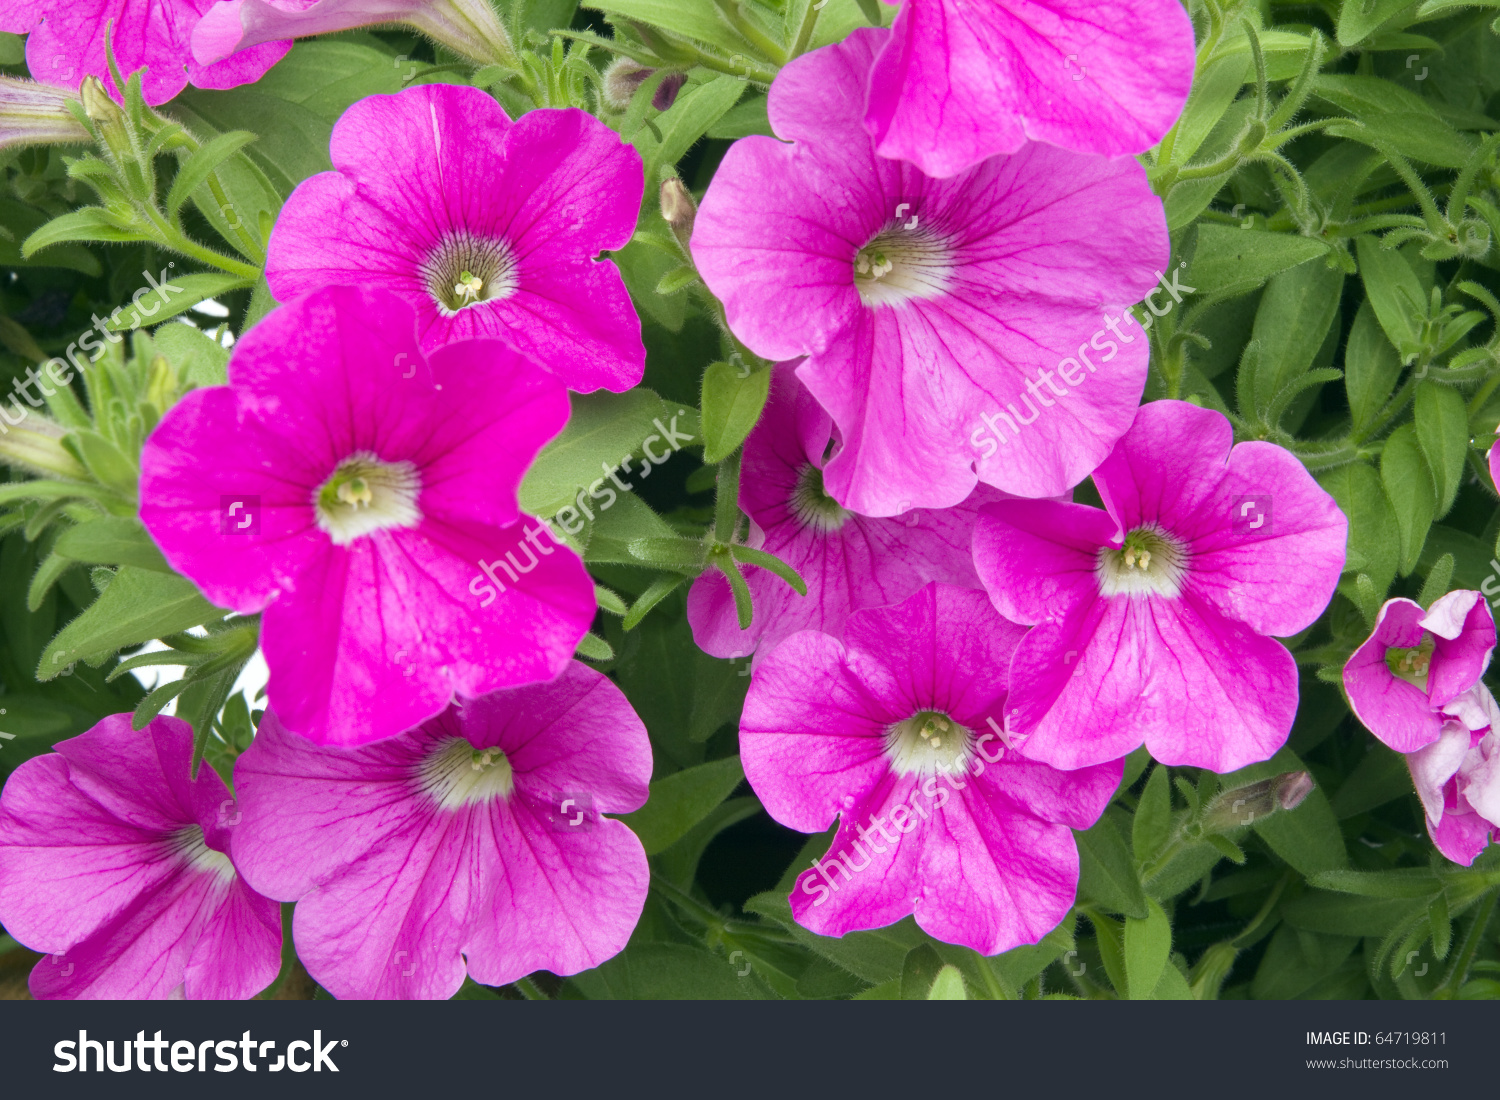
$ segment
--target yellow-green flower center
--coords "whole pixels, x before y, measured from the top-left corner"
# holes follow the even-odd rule
[[[799,471],[790,502],[790,509],[797,520],[805,526],[810,526],[822,531],[835,531],[842,527],[851,514],[834,500],[825,490],[822,471],[808,462]]]
[[[422,518],[417,505],[420,487],[420,477],[416,467],[408,461],[386,462],[369,452],[358,452],[342,462],[314,495],[314,506],[318,526],[327,533],[336,545],[344,545],[381,529],[416,527]]]
[[[1428,679],[1431,660],[1435,646],[1435,638],[1429,633],[1425,632],[1419,646],[1406,648],[1391,647],[1387,649],[1385,659],[1388,667],[1395,676],[1412,684],[1425,693],[1428,689]]]
[[[973,733],[943,712],[932,710],[919,710],[912,717],[887,727],[884,739],[885,755],[898,775],[932,775],[941,772],[956,774],[966,767],[973,745]]]

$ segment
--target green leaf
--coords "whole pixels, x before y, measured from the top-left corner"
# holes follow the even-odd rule
[[[202,302],[233,290],[252,286],[252,281],[231,274],[215,273],[198,273],[181,276],[164,284],[148,298],[124,306],[112,316],[108,328],[113,331],[130,331],[159,324],[188,310]]]
[[[102,268],[97,258],[81,243],[55,244],[34,257],[23,257],[20,244],[32,233],[45,225],[50,216],[39,209],[0,197],[0,223],[12,236],[0,232],[0,267],[51,267],[71,269],[95,278],[102,273]]]
[[[67,529],[59,536],[53,548],[55,553],[75,561],[93,564],[127,565],[162,573],[173,572],[161,553],[138,520],[123,517],[105,516]]]
[[[1398,899],[1429,898],[1442,890],[1442,883],[1431,870],[1424,868],[1411,868],[1377,871],[1331,870],[1308,875],[1308,884],[1319,889],[1373,898]]]
[[[1204,224],[1197,227],[1196,242],[1187,276],[1183,281],[1196,288],[1197,294],[1204,298],[1226,298],[1252,291],[1280,272],[1293,268],[1327,252],[1326,246],[1317,241],[1298,235]]]
[[[1367,462],[1353,462],[1320,475],[1317,480],[1330,493],[1349,520],[1346,566],[1346,574],[1361,572],[1368,575],[1377,593],[1383,595],[1394,577],[1399,558],[1400,539],[1395,518],[1383,488],[1380,476]],[[1341,584],[1340,590],[1354,598],[1350,581]]]
[[[99,207],[85,207],[53,219],[36,230],[27,237],[21,247],[22,258],[30,259],[37,252],[54,245],[71,242],[107,242],[114,243],[150,240],[148,235],[130,227],[118,217]]]
[[[639,387],[624,393],[569,394],[572,412],[564,431],[543,449],[527,473],[520,488],[520,506],[526,514],[549,517],[566,507],[575,506],[578,494],[597,484],[601,493],[610,483],[606,472],[620,466],[626,458],[639,453],[643,440],[658,433],[653,421],[662,417],[665,408],[659,396],[649,389]],[[621,480],[630,481],[630,475],[621,470]]]
[[[1360,305],[1350,332],[1344,358],[1345,388],[1350,407],[1352,427],[1356,433],[1364,431],[1374,424],[1378,415],[1395,389],[1402,368],[1399,354],[1382,330],[1370,301],[1367,297]]]
[[[926,997],[927,1000],[967,1000],[968,998],[961,972],[954,965],[945,965],[937,974]]]
[[[1194,79],[1187,102],[1175,127],[1171,155],[1172,163],[1181,165],[1188,162],[1199,149],[1237,97],[1251,68],[1251,59],[1248,53],[1241,52],[1212,59]]]
[[[749,52],[750,46],[720,18],[711,0],[587,0],[586,6],[612,15],[634,20],[718,47],[729,54]]]
[[[753,972],[740,974],[742,957],[733,961],[711,953],[701,946],[676,943],[641,943],[631,945],[599,967],[574,976],[570,981],[589,999],[656,1000],[712,1000],[769,999],[772,995]]]
[[[1171,952],[1172,932],[1170,922],[1161,906],[1153,899],[1147,899],[1148,913],[1144,919],[1127,917],[1125,921],[1124,940],[1124,962],[1130,999],[1150,999],[1159,982]],[[1166,769],[1157,768],[1162,775]]]
[[[1282,925],[1272,938],[1253,979],[1251,993],[1254,998],[1283,1000],[1301,997],[1318,983],[1338,970],[1349,957],[1360,941],[1357,937],[1330,935],[1299,930],[1288,925]]]
[[[616,654],[609,643],[592,632],[588,632],[583,635],[576,648],[576,653],[579,657],[594,661],[603,662],[612,660]]]
[[[202,145],[181,163],[165,201],[165,209],[169,217],[175,217],[182,206],[196,189],[206,183],[209,177],[220,164],[256,139],[256,135],[246,131],[237,130],[218,135]]]
[[[734,76],[723,74],[681,94],[671,108],[659,117],[656,124],[662,135],[660,144],[643,152],[647,184],[647,201],[653,202],[661,166],[676,164],[739,100],[748,85]]]
[[[777,921],[801,944],[875,986],[900,977],[907,956],[912,948],[926,940],[911,918],[877,931],[849,933],[839,939],[817,936],[798,925],[792,917],[785,889],[755,895],[743,904],[746,910]]]
[[[902,965],[900,995],[903,1000],[927,1000],[935,982],[945,965],[934,946],[926,942],[912,949],[907,955]],[[962,980],[960,975],[959,985],[962,990]]]
[[[726,458],[742,444],[757,421],[768,397],[771,374],[770,369],[738,369],[726,362],[713,362],[705,369],[702,382],[701,420],[705,463],[714,465]]]
[[[1134,856],[1139,864],[1149,863],[1166,845],[1170,836],[1172,821],[1168,769],[1158,763],[1153,770],[1142,793],[1134,819],[1132,833]]]
[[[1273,276],[1268,282],[1256,315],[1252,338],[1259,351],[1253,362],[1253,409],[1240,409],[1243,415],[1256,414],[1266,426],[1277,427],[1272,411],[1278,397],[1312,367],[1317,354],[1338,315],[1344,273],[1325,264],[1305,263]]]
[[[1398,86],[1391,81],[1372,76],[1323,74],[1314,79],[1313,94],[1353,116],[1358,122],[1336,122],[1325,131],[1330,135],[1368,142],[1372,137],[1405,156],[1433,165],[1455,169],[1462,168],[1475,148],[1421,97]]]
[[[768,96],[756,94],[746,97],[727,113],[707,131],[705,136],[712,139],[733,140],[752,135],[775,136],[768,117]]]
[[[254,84],[256,91],[301,106],[331,125],[355,102],[371,95],[397,93],[407,86],[407,79],[423,66],[397,54],[395,47],[389,47],[370,36],[363,36],[360,42],[329,38],[305,39],[296,43],[288,54]]]
[[[1273,852],[1305,877],[1323,871],[1346,868],[1349,861],[1337,820],[1321,787],[1314,787],[1297,808],[1290,811],[1278,811],[1253,821],[1252,828]],[[1291,749],[1283,748],[1271,760],[1242,769],[1223,778],[1224,788],[1230,789],[1290,772],[1307,770],[1302,760]]]
[[[1111,815],[1106,814],[1087,831],[1074,831],[1079,853],[1080,871],[1078,890],[1079,898],[1115,912],[1142,919],[1148,915],[1146,899],[1125,841]]]
[[[745,777],[737,755],[682,770],[652,783],[650,797],[645,806],[621,818],[635,831],[648,855],[663,851],[677,841],[728,797]]]
[[[1337,37],[1339,44],[1347,50],[1357,45],[1387,22],[1392,20],[1403,12],[1416,6],[1416,0],[1348,0],[1341,5],[1337,27]]]
[[[53,679],[79,660],[96,666],[121,649],[192,628],[223,617],[228,613],[210,604],[186,578],[122,565],[107,589],[85,610],[57,634],[42,653],[36,675],[43,682]]]
[[[98,481],[121,495],[133,498],[137,487],[138,473],[135,463],[111,441],[94,431],[86,429],[72,431],[66,438],[76,450],[78,456],[89,471]]]
[[[1438,498],[1437,516],[1444,516],[1451,507],[1463,479],[1469,436],[1467,409],[1462,396],[1453,388],[1429,380],[1418,384],[1415,400],[1415,424],[1416,436],[1434,479]]]
[[[1382,328],[1405,362],[1410,362],[1420,350],[1420,334],[1412,313],[1418,304],[1427,301],[1427,294],[1405,257],[1398,251],[1384,248],[1373,237],[1359,237],[1356,243],[1359,265],[1369,301]]]
[[[1403,576],[1409,574],[1416,565],[1436,514],[1438,500],[1433,475],[1419,445],[1415,428],[1409,424],[1402,424],[1387,440],[1381,456],[1381,478],[1392,506],[1400,534],[1401,558],[1400,571]]]
[[[1370,739],[1365,755],[1348,775],[1331,800],[1331,807],[1337,818],[1341,821],[1412,793],[1412,781],[1405,757]]]
[[[195,326],[187,323],[179,323],[158,328],[152,334],[153,347],[178,371],[181,379],[195,387],[203,387],[227,384],[227,372],[228,350]]]

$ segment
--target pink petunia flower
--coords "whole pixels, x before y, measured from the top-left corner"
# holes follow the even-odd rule
[[[793,363],[775,366],[768,403],[744,446],[738,503],[750,518],[749,546],[774,554],[797,570],[809,588],[805,598],[770,572],[753,567],[746,572],[755,614],[750,628],[740,630],[729,581],[719,572],[704,573],[693,584],[686,608],[697,645],[715,657],[736,658],[755,653],[757,661],[781,639],[811,628],[841,638],[847,617],[856,610],[899,603],[933,580],[978,589],[969,545],[980,506],[1004,498],[1001,493],[982,485],[962,505],[946,510],[911,510],[888,520],[860,516],[841,507],[823,490],[822,471],[833,438],[832,421],[797,379]]]
[[[294,735],[268,710],[254,743],[237,761],[235,777],[246,821],[235,837],[234,855],[249,880],[273,897],[297,901],[293,929],[299,955],[316,981],[340,998],[447,998],[459,989],[466,972],[483,985],[502,985],[542,968],[564,976],[598,965],[624,947],[643,909],[650,873],[641,843],[626,824],[600,815],[629,812],[645,803],[652,764],[646,729],[618,688],[604,676],[574,661],[554,681],[473,698],[397,738],[356,749],[316,746]]]
[[[417,309],[424,351],[464,338],[501,338],[557,375],[572,389],[624,391],[640,382],[645,366],[640,323],[616,266],[596,258],[602,250],[623,248],[633,234],[644,187],[641,157],[604,124],[576,109],[539,109],[513,122],[495,100],[475,87],[433,84],[366,98],[350,107],[332,130],[331,155],[335,170],[305,179],[286,201],[269,241],[266,273],[271,291],[281,301],[331,285],[378,286],[399,295]]]
[[[1220,413],[1175,400],[1144,405],[1131,428],[1093,476],[1106,509],[1051,502],[1004,502],[987,507],[975,533],[977,569],[1000,613],[1036,627],[1018,646],[1006,719],[1009,729],[1027,737],[1023,752],[1058,767],[1073,768],[1121,757],[1143,743],[1162,764],[1197,766],[1224,773],[1272,757],[1289,735],[1299,694],[1293,657],[1275,638],[1293,635],[1315,621],[1331,598],[1344,562],[1347,519],[1292,454],[1272,444],[1252,440],[1233,447],[1229,421]]]
[[[481,64],[516,61],[513,46],[489,0],[218,0],[205,0],[203,18],[192,31],[191,45],[194,56],[203,64],[213,63],[274,40],[299,38],[388,23],[404,23],[459,54]]]
[[[867,29],[796,60],[781,71],[770,92],[770,118],[783,142],[760,135],[732,146],[704,197],[691,242],[704,281],[724,303],[730,328],[757,354],[778,361],[808,356],[797,374],[838,425],[843,446],[825,468],[825,487],[844,507],[868,516],[889,516],[909,507],[949,508],[967,498],[978,480],[1023,497],[1059,496],[1088,475],[1129,425],[1144,388],[1148,346],[1127,307],[1150,291],[1170,257],[1164,214],[1139,165],[1030,144],[944,181],[930,178],[908,164],[879,157],[862,121],[863,88],[888,31]]]
[[[129,714],[106,717],[92,729],[19,766],[0,790],[0,924],[20,943],[49,955],[32,970],[29,989],[37,999],[247,999],[269,986],[279,972],[282,938],[279,906],[247,887],[227,853],[240,816],[235,801],[214,769],[204,764],[191,780],[192,732],[187,722],[158,716],[142,731],[133,731]]]
[[[1450,860],[1468,867],[1500,828],[1500,723],[1500,711],[1487,688],[1477,685],[1469,694],[1476,713],[1465,720],[1445,719],[1438,740],[1406,756],[1415,787],[1424,808],[1427,827],[1436,847]],[[1482,722],[1478,729],[1471,726],[1475,721]]]
[[[228,59],[208,64],[195,60],[189,47],[193,28],[215,0],[8,0],[0,6],[0,30],[27,35],[26,52],[27,67],[36,81],[77,91],[85,76],[99,77],[114,98],[121,99],[108,68],[105,46],[107,25],[116,61],[125,78],[143,67],[142,92],[148,104],[157,105],[174,98],[190,82],[197,88],[226,89],[257,80],[290,50],[291,41],[268,41]]]
[[[849,617],[843,642],[814,630],[795,634],[769,653],[754,674],[741,721],[741,751],[747,778],[773,818],[803,832],[824,832],[837,817],[840,826],[827,855],[799,877],[790,897],[797,922],[818,934],[835,936],[888,925],[910,914],[931,935],[990,955],[1039,940],[1065,917],[1075,897],[1080,862],[1071,829],[1088,829],[1105,809],[1122,776],[1120,761],[1064,773],[1008,749],[998,720],[1013,682],[1007,669],[1023,629],[998,615],[981,592],[932,583],[896,607],[858,611]]]
[[[567,394],[559,381],[496,341],[464,341],[424,356],[417,345],[411,308],[387,291],[332,288],[275,311],[240,338],[229,364],[230,386],[194,391],[172,408],[145,444],[142,460],[140,515],[169,561],[218,604],[243,614],[264,611],[261,641],[270,671],[269,700],[286,726],[320,743],[360,744],[394,735],[442,712],[453,698],[551,678],[565,667],[596,611],[593,586],[575,552],[552,541],[550,529],[521,515],[516,497],[521,477],[540,448],[562,428],[568,416]]]
[[[881,155],[911,161],[931,176],[950,177],[991,156],[1016,152],[1029,140],[1111,157],[1144,152],[1166,135],[1186,103],[1195,67],[1194,30],[1181,2],[1170,0],[907,0],[871,69],[865,121]]]
[[[1479,591],[1457,590],[1442,596],[1426,613],[1417,602],[1400,597],[1384,603],[1370,638],[1358,648],[1345,665],[1343,678],[1353,714],[1381,741],[1398,752],[1411,753],[1438,740],[1448,719],[1474,716],[1471,692],[1488,666],[1497,636],[1492,612]]]

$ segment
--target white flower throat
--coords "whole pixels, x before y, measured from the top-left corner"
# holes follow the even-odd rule
[[[313,501],[317,525],[328,534],[335,545],[346,545],[361,537],[383,529],[416,527],[423,519],[417,505],[420,491],[420,475],[415,465],[407,461],[385,462],[371,452],[361,451],[350,456],[338,465],[327,481],[315,491]]]
[[[908,228],[906,223],[892,221],[856,252],[853,265],[854,284],[865,306],[899,305],[909,301],[937,297],[948,289],[955,266],[953,251],[946,239],[922,226]]]
[[[421,272],[430,293],[443,313],[451,315],[467,307],[488,301],[502,300],[514,294],[519,286],[516,257],[504,240],[483,238],[464,232],[448,236],[432,250],[421,266]]]
[[[1135,598],[1154,596],[1174,598],[1180,595],[1187,572],[1188,554],[1185,546],[1177,539],[1155,525],[1145,525],[1129,532],[1120,548],[1104,547],[1099,551],[1096,564],[1096,574],[1101,595],[1108,597],[1122,595]]]

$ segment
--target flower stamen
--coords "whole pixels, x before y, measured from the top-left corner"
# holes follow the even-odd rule
[[[381,529],[417,527],[422,518],[417,504],[421,478],[415,465],[407,461],[385,462],[370,452],[356,452],[338,465],[331,476],[314,494],[314,511],[318,526],[328,534],[335,545],[344,545]]]
[[[1096,569],[1101,594],[1105,596],[1125,595],[1135,597],[1154,595],[1172,597],[1179,595],[1186,575],[1188,558],[1187,548],[1174,537],[1155,525],[1147,525],[1129,532],[1120,548],[1104,547],[1099,552]]]

